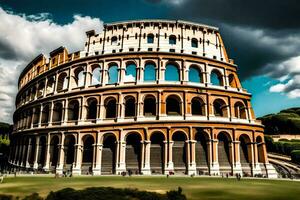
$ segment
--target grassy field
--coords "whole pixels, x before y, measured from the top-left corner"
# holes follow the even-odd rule
[[[235,179],[229,179],[196,177],[192,178],[188,177],[172,177],[168,178],[164,177],[135,177],[105,176],[98,177],[84,176],[69,178],[60,178],[56,179],[53,177],[30,176],[26,177],[9,177],[5,179],[3,184],[0,184],[0,193],[23,197],[37,191],[42,196],[46,196],[50,191],[54,191],[68,187],[79,189],[90,187],[101,187],[136,188],[143,190],[159,192],[163,193],[168,190],[175,189],[179,186],[183,188],[183,192],[189,200],[205,200],[209,199],[224,200],[248,199],[259,200],[300,200],[300,182],[296,181],[284,181],[260,179],[261,180],[247,179],[242,179],[240,182]]]

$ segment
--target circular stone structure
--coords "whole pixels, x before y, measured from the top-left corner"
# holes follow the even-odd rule
[[[157,20],[141,20],[106,24],[100,34],[88,30],[84,50],[69,54],[66,48],[61,47],[51,52],[48,58],[41,54],[28,64],[19,77],[19,89],[16,99],[16,110],[14,114],[14,130],[9,161],[15,167],[25,170],[31,169],[59,173],[70,172],[74,174],[121,174],[125,172],[136,174],[178,174],[201,175],[240,174],[246,176],[264,175],[275,178],[276,173],[268,161],[264,140],[263,127],[256,119],[250,102],[251,96],[241,85],[237,73],[237,67],[232,60],[228,58],[219,30],[215,27],[185,21]]]

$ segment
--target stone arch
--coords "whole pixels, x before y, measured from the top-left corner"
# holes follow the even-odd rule
[[[148,34],[147,35],[147,43],[151,44],[154,43],[154,34],[150,33]]]
[[[156,116],[157,109],[156,102],[156,97],[154,95],[148,94],[150,95],[146,95],[144,98],[143,108],[143,112],[144,116]]]
[[[94,159],[94,148],[95,140],[94,136],[90,134],[87,134],[82,137],[83,150],[82,157],[82,173],[90,173],[92,172],[92,168]]]
[[[91,75],[91,83],[89,84],[93,85],[97,85],[101,83],[101,77],[102,79],[101,75],[102,77],[101,67],[97,64],[93,64],[91,67],[92,74]]]
[[[186,141],[188,138],[186,133],[181,131],[175,131],[172,135],[173,146],[172,149],[172,158],[174,167],[174,171],[178,173],[186,173],[187,171],[187,166],[188,162],[187,155],[187,146]]]
[[[223,99],[217,98],[219,99],[215,99],[213,103],[214,116],[215,115],[217,117],[228,117],[228,109],[226,103]]]
[[[85,83],[85,71],[83,66],[81,66],[77,67],[74,71],[74,78],[73,76],[76,86],[77,87],[83,87]]]
[[[117,139],[116,135],[113,133],[105,133],[102,138],[102,153],[101,170],[102,174],[113,174],[115,173],[116,165],[116,161]]]
[[[46,94],[50,94],[50,93],[54,92],[55,80],[56,79],[52,76],[48,78],[47,83],[46,90]]]
[[[247,119],[246,107],[245,106],[243,102],[239,101],[235,103],[234,106],[234,113],[236,118],[241,119]]]
[[[237,88],[238,88],[238,85],[235,75],[231,73],[228,77],[228,79],[230,87]]]
[[[249,165],[251,160],[251,141],[250,137],[246,134],[242,134],[239,136],[240,146],[239,144],[240,148],[240,161],[242,165],[247,164]]]
[[[191,47],[196,48],[198,48],[198,40],[196,38],[192,38],[191,41]]]
[[[125,104],[124,102],[125,108],[125,117],[135,117],[136,115],[136,101],[135,97],[130,95],[131,96],[127,96],[123,99],[125,99]]]
[[[126,62],[126,66],[125,75],[124,82],[135,82],[137,79],[137,65],[135,61],[128,61]]]
[[[176,39],[177,39],[175,35],[170,35],[169,38],[169,44],[171,45],[175,45],[176,43]]]
[[[57,102],[54,104],[53,111],[52,122],[55,124],[61,124],[62,118],[62,114],[63,106],[61,102]]]
[[[59,74],[57,84],[57,92],[59,92],[68,88],[68,76],[66,72],[63,72]]]
[[[201,67],[200,67],[197,65],[191,65],[189,68],[189,80],[190,82],[199,83],[203,83],[203,78],[202,71]]]
[[[217,136],[218,142],[218,150],[217,148],[218,156],[218,160],[220,167],[220,168],[224,168],[226,169],[221,171],[231,172],[231,151],[230,153],[231,147],[231,142],[232,140],[230,134],[224,131],[220,131]],[[226,171],[227,170],[229,171]]]
[[[35,158],[35,154],[37,147],[38,149],[36,142],[36,137],[34,136],[29,137],[31,138],[31,144],[30,142],[28,147],[29,149],[29,153],[28,157],[29,159],[28,161],[31,167],[33,167],[34,162]]]
[[[164,170],[164,162],[165,158],[164,153],[164,143],[166,139],[164,134],[162,132],[158,132],[156,131],[152,133],[151,132],[150,139],[151,143],[150,150],[150,163],[151,173],[154,174],[162,174]]]
[[[211,72],[210,78],[212,86],[213,85],[220,86],[224,86],[223,76],[221,72],[217,69],[213,69]]]
[[[109,63],[108,66],[108,71],[107,69],[108,77],[108,84],[114,84],[118,83],[119,75],[119,67],[117,63],[113,62],[111,63]]]
[[[47,104],[43,107],[42,114],[42,116],[41,121],[42,125],[48,125],[49,120],[50,106],[51,105]]]
[[[173,95],[175,94],[167,96],[166,101],[166,114],[169,115],[182,115],[182,103],[181,98],[177,95]]]
[[[130,174],[131,173],[139,174],[141,170],[141,159],[142,147],[141,149],[142,136],[140,133],[134,132],[130,132],[129,134],[128,132],[125,138],[126,144],[126,156],[125,158],[126,168]]]
[[[205,104],[202,98],[200,97],[193,97],[191,101],[191,109],[192,115],[199,115],[204,116],[206,114],[205,111]]]
[[[169,62],[166,64],[165,75],[165,80],[168,81],[180,81],[180,68],[178,64],[174,62]]]
[[[73,164],[75,160],[75,149],[76,139],[74,135],[73,134],[69,134],[65,136],[64,143],[65,160],[64,165],[65,165],[65,169],[71,170]]]
[[[259,135],[256,138],[257,152],[258,158],[258,162],[261,163],[265,163],[266,161],[265,157],[264,144],[265,146],[264,142],[263,137]]]
[[[145,62],[144,73],[144,81],[156,81],[156,66],[155,62],[151,61],[147,61]]]
[[[39,168],[42,167],[44,167],[46,163],[46,158],[45,160],[46,152],[46,147],[47,141],[46,136],[41,136],[39,140],[39,151],[38,160],[37,162],[39,166]]]
[[[44,81],[41,81],[38,86],[37,93],[37,98],[42,97],[44,95],[45,83]]]
[[[93,120],[91,121],[96,122],[97,114],[98,101],[97,100],[95,97],[90,97],[92,98],[88,98],[87,101],[87,119],[89,120]]]
[[[116,118],[117,116],[117,101],[115,97],[107,97],[104,102],[105,112],[105,118]]]
[[[59,151],[60,137],[57,135],[53,135],[50,140],[50,166],[55,169],[56,168],[58,163]]]
[[[210,137],[208,133],[202,130],[197,130],[194,137],[196,142],[195,147],[195,155],[196,167],[199,174],[204,174],[206,170],[208,173],[209,163],[209,154],[210,150],[208,149],[211,147],[207,144],[210,139]]]
[[[79,101],[75,99],[73,100],[71,100],[68,105],[68,121],[77,121],[79,118]]]

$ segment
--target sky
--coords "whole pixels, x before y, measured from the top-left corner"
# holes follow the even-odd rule
[[[253,94],[252,105],[257,117],[271,113],[275,113],[283,109],[300,106],[300,0],[253,0],[249,1],[241,0],[117,0],[91,0],[87,1],[77,0],[0,0],[0,121],[11,123],[17,89],[17,80],[20,73],[28,63],[40,53],[47,55],[53,50],[60,46],[66,46],[70,52],[82,50],[86,37],[84,32],[93,29],[100,33],[104,23],[137,19],[179,19],[203,23],[219,27],[223,39],[230,58],[234,59],[238,67],[238,73],[243,87]]]

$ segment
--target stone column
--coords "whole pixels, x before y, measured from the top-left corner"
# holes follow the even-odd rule
[[[77,141],[77,144],[75,146],[75,166],[73,166],[72,170],[72,174],[75,175],[81,175],[81,168],[82,158],[83,146],[80,141]],[[80,140],[79,138],[78,140]]]
[[[174,141],[169,141],[168,144],[168,160],[167,167],[165,171],[169,172],[173,172],[174,171],[173,156],[172,154]]]
[[[41,103],[40,109],[40,113],[38,121],[38,127],[41,127],[41,124],[43,112],[43,106]]]
[[[251,143],[252,159],[251,158],[252,164],[252,175],[254,176],[258,174],[261,174],[261,170],[260,166],[258,162],[257,155],[257,145],[254,141],[254,143]]]
[[[143,142],[144,150],[144,163],[142,167],[142,173],[145,175],[151,175],[150,162],[150,152],[151,142],[150,140],[146,140]]]
[[[49,170],[50,172],[50,137],[49,133],[47,139],[46,143],[46,147],[45,158],[45,165],[43,167],[44,171],[48,172]]]
[[[32,140],[33,139],[29,138],[27,150],[26,158],[26,162],[25,166],[26,168],[30,168],[30,166],[29,162],[30,156],[32,149]]]
[[[164,153],[164,159],[163,157],[164,163],[164,174],[169,174],[168,165],[168,141],[166,140],[162,142],[164,143],[164,147],[164,149],[163,147]]]
[[[188,174],[190,175],[195,174],[195,175],[197,174],[196,169],[196,163],[195,150],[196,142],[198,141],[194,140],[190,140],[189,142],[190,146],[189,144],[190,148],[189,147],[190,153],[189,152],[190,157],[190,161],[189,163]]]
[[[49,115],[48,122],[48,126],[52,126],[52,123],[53,119],[52,121],[53,115],[53,113],[54,105],[52,101],[49,107]]]
[[[56,169],[56,173],[59,174],[63,174],[64,165],[65,151],[64,142],[63,138],[64,138],[62,135],[62,140],[60,145],[58,146],[59,150],[59,155],[58,164]]]
[[[38,162],[39,148],[40,144],[39,143],[40,137],[37,136],[36,139],[36,145],[34,157],[34,162],[33,167],[34,169],[38,169]]]
[[[118,145],[119,149],[118,154],[119,152],[119,162],[117,166],[116,171],[117,174],[121,174],[122,172],[126,171],[126,165],[125,161],[126,151],[126,142],[124,141],[118,141]]]
[[[210,174],[213,175],[219,175],[220,173],[219,169],[218,154],[218,140],[216,139],[212,139],[211,141],[212,157],[211,161],[212,161],[210,165]]]
[[[100,144],[100,138],[99,134],[100,136],[99,132],[97,136],[97,141],[95,145],[94,146],[94,153],[95,161],[93,163],[93,175],[101,175],[101,166],[102,156],[102,152],[103,144]]]
[[[66,101],[62,102],[63,104],[62,119],[61,124],[66,125],[67,125],[68,119],[68,99],[66,99],[64,100]]]
[[[232,141],[232,145],[234,149],[233,153],[232,166],[232,171],[233,175],[238,174],[243,175],[242,170],[242,169],[240,161],[240,141]]]

